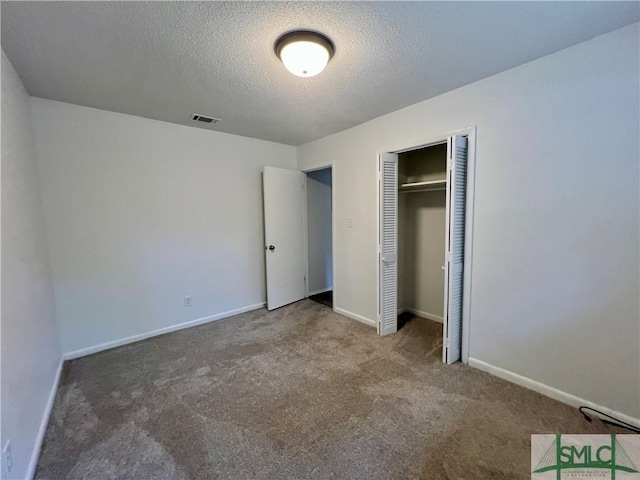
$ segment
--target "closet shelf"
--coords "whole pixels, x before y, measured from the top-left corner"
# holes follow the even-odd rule
[[[404,193],[415,192],[430,191],[445,190],[447,182],[445,178],[441,180],[427,181],[422,182],[404,183],[399,186],[399,192]]]

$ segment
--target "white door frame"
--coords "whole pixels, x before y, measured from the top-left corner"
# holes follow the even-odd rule
[[[473,262],[473,239],[476,169],[476,148],[477,126],[471,126],[426,139],[410,146],[405,143],[401,145],[379,150],[376,155],[375,164],[377,169],[380,153],[394,153],[398,154],[447,142],[448,138],[455,135],[468,137],[467,177],[465,215],[465,242],[462,323],[462,352],[461,361],[467,365],[469,357],[470,330],[471,292],[472,287],[471,283]],[[380,288],[381,276],[379,259],[376,257],[377,271],[377,327],[379,332],[381,319]],[[377,256],[380,250],[381,221],[380,200],[381,189],[380,182],[380,175],[378,173],[377,204],[378,213],[377,220],[378,243]]]
[[[307,173],[331,168],[331,199],[332,203],[331,220],[332,235],[331,239],[332,245],[332,289],[335,296],[335,243],[336,219],[334,207],[335,203],[335,170],[333,162],[301,171],[304,173],[304,211],[303,219],[304,233],[304,244],[306,276],[305,277],[305,298],[309,298],[309,257],[308,234],[308,207],[307,202],[308,198],[307,181]],[[334,308],[335,310],[335,301]]]

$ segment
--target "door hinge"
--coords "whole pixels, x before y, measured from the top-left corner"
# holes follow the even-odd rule
[[[443,342],[445,348],[449,348],[450,346],[450,342],[449,338],[445,338]]]

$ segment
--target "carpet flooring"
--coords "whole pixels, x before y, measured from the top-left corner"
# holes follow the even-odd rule
[[[398,334],[379,338],[374,329],[341,316],[319,303],[306,300],[271,312],[259,310],[225,320],[168,334],[66,363],[37,468],[36,479],[394,479],[530,479],[530,434],[535,433],[609,433],[616,430],[601,423],[587,424],[577,410],[459,363],[448,367],[441,362],[441,324],[415,318],[407,320]]]

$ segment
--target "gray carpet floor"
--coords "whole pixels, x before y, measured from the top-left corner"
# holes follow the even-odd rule
[[[577,410],[459,363],[448,367],[441,362],[441,325],[419,318],[407,318],[398,334],[380,338],[372,328],[336,314],[319,303],[307,300],[270,312],[261,310],[143,341],[66,363],[36,473],[36,479],[402,479],[530,479],[530,434],[535,433],[609,433],[616,430],[599,423],[587,424]]]

